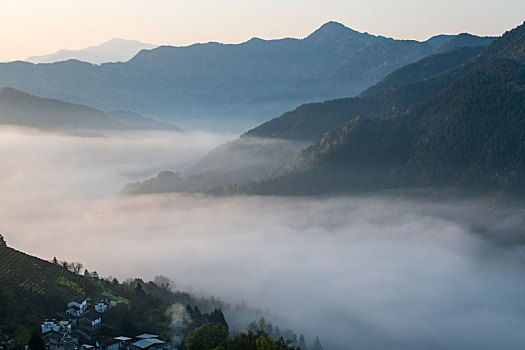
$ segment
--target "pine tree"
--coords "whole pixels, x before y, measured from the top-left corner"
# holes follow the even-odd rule
[[[211,313],[209,321],[212,323],[216,324],[220,324],[227,329],[229,329],[229,327],[226,321],[223,313],[221,309],[219,308],[218,310],[217,308]]]
[[[282,334],[278,326],[276,326],[273,331],[273,335],[274,339],[278,339],[281,338]]]
[[[258,330],[264,332],[266,332],[267,328],[267,324],[265,318],[263,317],[261,317],[258,322]]]
[[[302,350],[308,350],[304,336],[301,334],[299,338],[299,340],[298,347]]]
[[[313,350],[323,350],[323,346],[322,346],[318,336],[317,336],[313,344],[312,349]]]

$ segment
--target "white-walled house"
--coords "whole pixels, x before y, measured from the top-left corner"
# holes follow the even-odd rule
[[[42,323],[41,328],[42,335],[43,334],[53,331],[56,332],[63,334],[70,334],[71,332],[71,323],[68,321],[62,321],[58,322],[54,319],[47,319]]]
[[[53,319],[49,320],[49,319],[43,322],[41,326],[41,330],[42,334],[48,333],[48,332],[52,331],[59,332],[60,328],[60,325]]]
[[[93,310],[91,310],[82,315],[82,316],[80,320],[80,326],[84,329],[88,331],[93,332],[97,330],[100,327],[101,323],[101,319],[100,314]]]
[[[110,301],[108,298],[100,297],[94,305],[95,312],[96,311],[100,313],[104,313],[109,307],[111,302]]]
[[[75,350],[78,344],[78,339],[73,338],[69,335],[64,335],[60,333],[54,331],[50,331],[41,336],[47,349],[52,350]]]
[[[73,316],[78,317],[82,314],[87,310],[87,301],[85,297],[76,297],[76,298],[69,302],[68,304],[68,308],[66,312],[68,314]]]

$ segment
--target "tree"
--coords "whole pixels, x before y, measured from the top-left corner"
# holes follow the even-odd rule
[[[16,327],[13,338],[14,340],[15,346],[19,348],[23,348],[23,346],[27,344],[29,340],[31,335],[28,329],[24,326],[20,324],[19,323]]]
[[[304,336],[301,334],[299,338],[299,340],[298,347],[302,350],[307,350],[308,348],[306,344],[306,342]]]
[[[281,338],[282,335],[280,330],[278,326],[276,326],[273,331],[273,335],[272,333],[273,338],[277,339]]]
[[[261,317],[258,322],[258,330],[264,332],[268,331],[267,330],[267,325],[266,321],[264,317]]]
[[[228,330],[219,324],[215,325],[210,323],[204,325],[189,332],[184,341],[185,347],[188,350],[212,350],[222,345],[223,347],[226,343],[229,335]]]
[[[32,333],[28,343],[28,346],[30,350],[44,350],[46,349],[45,344],[39,333],[36,330],[32,332]]]
[[[246,333],[241,333],[237,334],[234,338],[229,341],[228,348],[230,350],[257,350],[256,347],[257,335],[250,331]]]
[[[220,324],[227,329],[229,329],[229,327],[226,321],[223,313],[221,309],[219,308],[218,310],[217,308],[210,314],[209,321],[210,323],[219,324]]]
[[[56,257],[54,257],[52,261],[52,262],[54,265],[58,265],[58,261]]]
[[[257,323],[254,321],[252,321],[247,327],[247,331],[249,332],[256,333],[258,329]]]
[[[81,262],[74,262],[72,263],[71,264],[71,270],[76,274],[80,274],[80,272],[84,266],[83,265]]]
[[[162,288],[164,288],[168,290],[171,290],[171,286],[173,283],[170,279],[162,275],[160,275],[154,277],[154,283],[158,286]]]
[[[293,348],[289,348],[285,340],[281,336],[277,341],[273,339],[267,334],[261,331],[254,333],[250,331],[246,333],[241,333],[237,334],[234,338],[228,341],[226,348],[229,350],[282,350],[295,349]]]
[[[257,339],[256,344],[256,349],[259,350],[279,350],[278,345],[274,342],[272,338],[262,335]]]
[[[3,236],[0,233],[0,247],[7,247],[7,244]]]
[[[322,346],[318,336],[317,336],[313,344],[312,349],[313,350],[323,350],[323,346]]]
[[[135,293],[139,295],[143,295],[145,294],[143,290],[142,284],[141,283],[137,283],[135,287]]]

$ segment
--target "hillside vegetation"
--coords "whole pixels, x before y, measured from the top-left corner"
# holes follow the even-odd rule
[[[315,113],[307,114],[297,112],[293,119],[285,115],[271,124],[279,130],[279,126],[293,120],[298,125],[332,116],[335,105],[353,105],[352,114],[347,122],[336,128],[323,134],[314,145],[298,153],[288,167],[289,174],[269,180],[245,185],[226,186],[227,191],[267,194],[310,194],[330,192],[370,190],[403,187],[452,187],[472,191],[524,196],[525,189],[525,24],[503,36],[477,55],[442,73],[418,82],[386,87],[374,95],[316,105]],[[383,105],[404,106],[386,114],[387,109],[371,112],[372,105],[367,109],[359,109],[361,102],[374,99]],[[431,88],[404,94],[415,86]],[[265,131],[271,126],[264,125],[250,133]],[[399,71],[412,72],[416,67],[406,67]],[[313,130],[321,131],[317,125]],[[313,106],[303,106],[312,110]],[[422,66],[428,66],[424,60]]]

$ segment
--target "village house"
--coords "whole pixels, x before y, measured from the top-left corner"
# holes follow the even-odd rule
[[[79,349],[80,350],[94,350],[95,348],[95,346],[87,344],[83,344]]]
[[[137,339],[144,339],[159,338],[159,335],[150,334],[146,333],[136,336]]]
[[[150,334],[145,333],[140,335],[135,338],[140,339],[132,344],[131,345],[131,349],[136,350],[159,350],[164,349],[166,343],[158,338],[158,335]]]
[[[54,319],[47,319],[42,323],[41,328],[41,330],[42,334],[49,333],[47,332],[54,331],[63,335],[67,334],[71,334],[71,323],[68,321],[58,321]]]
[[[133,339],[128,337],[122,336],[121,336],[113,338],[118,341],[119,341],[119,349],[122,350],[129,350],[131,345],[131,340]]]
[[[86,331],[90,332],[94,332],[100,327],[101,323],[101,319],[100,314],[93,310],[89,310],[89,311],[81,315],[81,317],[79,323],[79,327]]]
[[[165,342],[159,339],[155,338],[151,338],[147,339],[142,339],[137,341],[132,344],[131,349],[136,350],[159,350],[164,349],[165,345]]]
[[[94,305],[95,312],[96,311],[100,313],[104,313],[110,306],[111,301],[107,298],[103,297],[100,297]]]
[[[85,297],[79,297],[81,296],[74,298],[73,300],[68,303],[68,308],[66,312],[68,314],[73,316],[78,317],[82,314],[87,310],[87,301]]]
[[[75,350],[78,344],[78,339],[73,338],[69,335],[64,335],[58,332],[52,330],[44,334],[42,338],[48,350]]]
[[[120,342],[114,338],[108,337],[104,339],[98,342],[97,342],[99,346],[97,347],[101,350],[119,350],[120,348]]]

